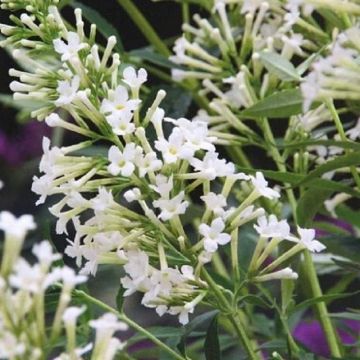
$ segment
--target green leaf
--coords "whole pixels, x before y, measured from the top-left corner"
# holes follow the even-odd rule
[[[280,79],[284,81],[300,81],[301,78],[296,69],[291,62],[282,56],[276,53],[268,51],[263,51],[259,53],[261,61],[267,70],[271,73],[275,75]]]
[[[302,113],[302,105],[303,101],[300,89],[291,89],[289,90],[284,90],[273,94],[259,101],[254,105],[241,112],[240,117],[257,118],[261,117],[274,118],[288,118],[294,115]]]
[[[334,313],[330,314],[330,317],[335,318],[347,319],[360,321],[360,314],[352,312],[341,312],[339,313]]]
[[[293,305],[293,295],[295,287],[295,285],[294,281],[288,279],[285,279],[281,280],[281,309],[284,314],[285,314],[288,308]]]
[[[330,253],[338,255],[336,256],[341,256],[354,261],[360,262],[360,255],[359,248],[360,240],[358,237],[340,235],[340,236],[333,235],[331,236],[322,237],[322,241],[327,247],[327,251]]]
[[[350,141],[344,141],[324,140],[308,140],[310,141],[306,141],[288,144],[277,144],[278,147],[283,148],[293,148],[298,149],[305,148],[309,146],[334,146],[339,147],[345,149],[350,149],[360,151],[360,143],[358,143]]]
[[[307,308],[317,303],[325,302],[326,303],[332,301],[349,297],[356,295],[360,293],[360,291],[355,291],[357,292],[349,293],[345,293],[333,294],[325,295],[309,299],[306,300],[297,305],[293,308],[293,312],[295,312],[301,309]]]
[[[154,52],[153,48],[149,47],[145,47],[145,48],[138,49],[130,51],[128,54],[130,57],[134,57],[138,58],[142,60],[145,60],[153,64],[161,66],[170,69],[174,68],[178,68],[179,66],[170,61],[167,57],[156,52]]]
[[[148,331],[159,339],[178,338],[180,338],[182,332],[180,328],[168,326],[155,326],[151,327],[146,328]],[[140,334],[138,333],[133,336],[127,341],[129,344],[133,344],[140,341],[147,339],[146,335]]]
[[[359,262],[347,261],[339,260],[335,258],[331,259],[334,261],[336,265],[337,265],[341,268],[347,271],[356,273],[360,273],[360,264]]]
[[[360,219],[359,212],[353,210],[349,207],[343,204],[340,204],[336,209],[336,213],[339,218],[346,221],[348,223],[358,228],[360,228]]]
[[[306,72],[315,61],[320,57],[322,52],[324,51],[326,47],[324,45],[318,52],[314,53],[310,56],[296,68],[298,74],[301,75]]]
[[[111,36],[116,36],[117,42],[115,48],[120,54],[124,53],[124,49],[120,34],[114,26],[98,12],[92,8],[77,1],[75,1],[70,4],[73,8],[80,8],[84,17],[91,23],[96,25],[99,32],[103,35],[106,40]]]
[[[205,351],[205,356],[206,360],[221,360],[221,353],[219,340],[218,329],[218,313],[212,320],[208,329],[207,332],[204,345]]]
[[[249,294],[247,295],[242,296],[238,299],[238,303],[245,302],[254,305],[264,308],[271,308],[274,306],[271,304],[267,303],[265,299],[261,298],[262,297],[255,295]]]
[[[243,172],[247,174],[254,174],[258,171],[261,171],[267,179],[278,181],[287,184],[291,184],[294,188],[301,184],[306,175],[304,175],[293,173],[268,170],[247,168],[241,167],[237,167],[237,171]],[[337,182],[330,180],[319,178],[320,179],[315,179],[308,185],[309,187],[323,190],[327,190],[335,192],[344,192],[350,194],[355,197],[360,197],[360,192],[356,191],[351,187],[339,182]]]
[[[326,189],[310,188],[312,189],[307,190],[304,194],[300,199],[297,206],[297,214],[298,222],[300,226],[308,226],[309,224],[317,213],[320,208],[322,207],[324,202],[334,191]]]
[[[213,310],[208,312],[207,312],[200,315],[191,320],[186,326],[182,328],[182,341],[185,342],[187,337],[191,335],[194,331],[196,329],[208,323],[213,318],[217,315],[219,311],[217,310]]]
[[[360,151],[356,151],[358,152],[353,152],[345,155],[339,156],[333,160],[328,161],[325,163],[319,166],[314,170],[309,173],[301,182],[297,184],[297,186],[307,184],[316,179],[320,177],[324,174],[331,171],[351,166],[356,166],[360,164]]]

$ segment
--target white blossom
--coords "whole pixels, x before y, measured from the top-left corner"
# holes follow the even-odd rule
[[[124,193],[124,198],[125,198],[127,202],[131,203],[132,202],[140,199],[141,197],[141,193],[140,189],[136,188],[134,188],[129,190]]]
[[[299,227],[298,226],[297,231],[301,238],[291,237],[287,239],[289,240],[300,243],[301,244],[307,249],[311,252],[319,252],[323,251],[326,247],[326,246],[322,244],[322,243],[315,239],[315,230],[313,229],[307,229]]]
[[[182,190],[179,194],[174,197],[170,199],[165,199],[161,198],[158,200],[153,201],[153,206],[160,209],[161,213],[159,214],[159,218],[164,221],[170,220],[172,218],[177,215],[179,215],[184,214],[186,210],[189,205],[189,201],[183,201],[185,196],[184,190],[183,192]]]
[[[123,81],[132,88],[136,88],[134,89],[140,88],[141,85],[147,81],[147,73],[145,69],[141,68],[140,68],[137,73],[136,71],[133,67],[129,66],[130,67],[125,68],[123,72]]]
[[[235,168],[234,163],[228,162],[224,159],[219,159],[218,153],[214,152],[207,152],[202,160],[195,158],[191,159],[191,164],[194,168],[194,170],[198,172],[199,178],[203,178],[209,180],[213,180],[217,177],[224,177],[235,174]]]
[[[59,107],[70,104],[75,98],[79,89],[80,83],[80,78],[77,74],[70,80],[62,80],[58,81],[58,85],[57,89],[56,89],[59,96],[57,100],[55,101],[55,105]]]
[[[120,174],[123,176],[128,177],[132,175],[135,170],[135,162],[137,157],[142,154],[142,149],[134,143],[128,143],[122,152],[117,146],[113,145],[109,150],[108,154],[108,158],[111,164],[107,167],[110,174],[116,176]]]
[[[139,169],[139,175],[140,177],[144,177],[147,173],[152,172],[154,172],[160,170],[163,164],[162,161],[157,158],[157,154],[154,152],[150,152],[145,155],[146,156],[140,157],[138,157],[137,162],[136,164]]]
[[[54,254],[51,246],[49,242],[47,241],[42,241],[41,243],[37,244],[35,244],[32,250],[33,254],[37,257],[41,265],[48,267],[55,261],[60,259],[62,255],[58,254]]]
[[[65,324],[67,324],[70,326],[75,326],[77,320],[79,316],[85,312],[86,308],[85,306],[77,307],[75,306],[74,306],[67,308],[64,312],[62,318]]]
[[[271,215],[267,218],[266,216],[261,216],[258,220],[257,225],[253,226],[261,237],[268,238],[287,239],[290,235],[290,227],[286,220],[282,220],[278,221],[275,215]]]
[[[7,211],[2,211],[0,214],[0,229],[4,231],[8,236],[22,239],[26,237],[27,232],[36,228],[36,224],[35,223],[32,215],[23,215],[18,218],[17,219],[14,215]]]
[[[130,115],[133,111],[137,109],[141,101],[137,99],[129,99],[128,91],[125,86],[118,85],[114,91],[110,90],[107,98],[103,100],[101,106],[99,110],[107,116],[120,117],[126,117]]]
[[[225,212],[224,208],[227,204],[226,199],[222,194],[216,194],[212,192],[209,192],[209,193],[200,197],[205,203],[207,208],[208,209],[213,212],[216,216],[222,216]]]
[[[173,176],[167,177],[161,174],[157,174],[155,179],[156,185],[150,185],[150,187],[160,195],[162,199],[167,198],[169,198],[170,193],[173,188]]]
[[[194,154],[194,150],[190,146],[186,144],[184,136],[182,132],[179,128],[174,128],[167,141],[165,138],[161,138],[155,141],[155,148],[161,152],[165,163],[171,164],[176,162],[177,160],[182,159],[190,160]]]
[[[224,245],[231,241],[231,237],[229,234],[222,232],[225,228],[225,224],[221,218],[215,218],[209,227],[207,224],[201,224],[199,227],[199,233],[203,236],[204,246],[205,250],[212,253],[216,251],[219,245]]]
[[[64,62],[69,60],[75,56],[77,56],[78,52],[85,47],[86,47],[86,44],[81,42],[80,38],[77,33],[73,32],[68,32],[66,36],[67,38],[67,45],[63,40],[59,39],[55,39],[53,42],[55,51],[60,54],[61,54],[61,60]]]
[[[298,274],[291,269],[292,268],[287,267],[287,268],[268,274],[255,277],[254,280],[259,282],[275,280],[281,280],[285,279],[294,280],[298,279]]]
[[[280,197],[280,193],[269,187],[268,188],[268,183],[261,172],[256,172],[256,173],[255,177],[251,175],[251,181],[255,189],[260,195],[265,197],[269,199],[275,199]]]

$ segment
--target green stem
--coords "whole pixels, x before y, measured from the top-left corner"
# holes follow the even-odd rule
[[[161,54],[167,57],[171,55],[171,53],[165,44],[158,35],[152,26],[147,20],[138,8],[133,2],[132,0],[117,0],[120,6],[126,11],[129,16],[137,26],[138,28],[149,42],[149,43],[153,45],[156,50]]]
[[[235,284],[239,284],[240,280],[239,257],[238,259],[238,236],[239,236],[238,232],[239,228],[237,227],[232,231],[231,236],[231,257],[232,269],[235,282]]]
[[[182,3],[181,5],[182,11],[183,23],[188,23],[190,22],[190,18],[189,5],[188,3]]]
[[[340,119],[337,111],[332,100],[329,100],[325,102],[332,116],[336,126],[338,133],[342,142],[348,142],[348,140],[344,130]],[[350,166],[350,170],[351,172],[358,189],[360,190],[360,177],[355,166]],[[345,149],[345,153],[348,154],[350,153],[350,149]]]
[[[154,343],[165,351],[175,359],[180,360],[190,360],[186,359],[157,338],[148,331],[129,318],[123,313],[118,312],[117,310],[97,299],[91,296],[85,292],[80,290],[74,290],[73,293],[81,297],[91,303],[101,308],[118,316],[119,320],[123,321],[132,328],[142,334]]]
[[[327,308],[325,302],[315,304],[319,314],[319,319],[324,330],[331,353],[334,357],[340,357],[341,355],[334,328],[330,320]],[[308,251],[304,251],[305,261],[305,265],[304,270],[309,280],[313,297],[320,297],[323,295],[311,256]],[[286,172],[286,168],[284,160],[276,147],[274,138],[269,124],[267,119],[263,119],[265,137],[267,138],[270,143],[270,151],[277,166],[280,171]],[[296,214],[297,204],[293,191],[286,183],[287,189],[287,195],[292,208],[295,225],[297,222],[297,218]]]
[[[282,172],[286,172],[285,162],[282,156],[276,146],[275,139],[274,137],[268,121],[266,118],[263,118],[263,127],[265,139],[268,141],[270,147],[269,150],[278,168]],[[297,216],[296,212],[297,206],[296,199],[293,190],[291,189],[291,185],[286,183],[286,191],[288,199],[292,209],[293,217],[296,224],[297,222]]]
[[[339,358],[341,357],[341,353],[337,339],[337,335],[333,326],[331,322],[327,308],[325,302],[320,302],[315,304],[319,314],[319,318],[323,328],[330,350],[332,356]],[[323,296],[323,295],[317,276],[314,265],[312,261],[311,255],[308,250],[305,250],[304,255],[305,267],[306,271],[311,287],[313,296],[317,298]]]
[[[202,272],[203,277],[210,287],[220,306],[225,312],[225,315],[232,325],[237,335],[245,349],[250,359],[255,360],[259,360],[260,358],[254,349],[252,344],[239,318],[237,311],[232,311],[233,309],[217,284],[203,267]]]

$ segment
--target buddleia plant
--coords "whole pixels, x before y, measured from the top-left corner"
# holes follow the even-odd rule
[[[32,189],[39,197],[37,205],[48,204],[48,198],[54,199],[48,210],[56,220],[55,231],[66,245],[63,257],[73,259],[82,279],[95,276],[104,265],[122,270],[117,287],[112,293],[119,307],[115,309],[89,294],[86,290],[69,290],[67,307],[72,293],[93,307],[111,312],[98,320],[89,320],[90,328],[108,328],[106,335],[96,335],[92,359],[138,358],[129,345],[145,337],[160,349],[155,356],[159,358],[164,352],[175,359],[220,358],[221,351],[250,359],[275,358],[303,358],[309,355],[293,337],[290,323],[312,304],[316,307],[332,356],[339,358],[345,354],[328,311],[316,271],[316,254],[326,250],[326,243],[318,241],[311,221],[322,205],[334,212],[337,205],[358,195],[358,175],[356,151],[357,127],[345,130],[333,100],[345,100],[345,111],[353,111],[349,101],[356,101],[356,83],[350,87],[336,77],[355,77],[357,66],[357,3],[348,2],[342,9],[343,2],[221,1],[198,1],[205,15],[194,15],[190,22],[188,3],[182,4],[184,17],[183,36],[174,42],[174,54],[165,61],[172,67],[173,89],[177,86],[190,95],[198,112],[196,116],[172,117],[167,112],[167,88],[148,92],[153,87],[147,72],[169,80],[169,75],[149,64],[143,50],[135,54],[123,52],[117,36],[108,34],[104,45],[99,40],[98,32],[107,33],[85,19],[89,8],[76,6],[72,18],[65,20],[61,12],[64,1],[2,1],[2,9],[11,12],[9,25],[1,25],[2,45],[10,50],[21,69],[9,69],[15,79],[10,85],[15,101],[32,101],[40,104],[30,115],[54,129],[74,133],[72,144],[56,144],[45,136],[38,174],[34,175]],[[173,315],[178,320],[173,343],[167,335],[168,327],[147,330],[126,316],[122,300],[132,297],[139,293],[141,305],[154,310],[158,316]],[[65,311],[60,299],[54,322],[59,320],[61,310],[67,336],[63,358],[82,358],[84,351],[74,345],[74,325],[85,309],[72,306]],[[143,30],[157,59],[170,55],[169,50],[134,4],[127,1],[118,2]],[[261,330],[268,311],[277,319],[279,329],[274,336],[282,338],[280,349],[271,343],[273,335]],[[258,168],[250,152],[259,147],[276,167],[271,170]],[[127,329],[126,324],[138,333],[124,343],[113,337],[115,331]],[[285,119],[287,127],[281,138],[275,138],[273,119]],[[303,303],[296,305],[297,281],[310,289]],[[45,336],[40,335],[39,356],[47,356]],[[191,334],[195,327],[207,324],[207,333]],[[330,141],[324,122],[335,122]],[[56,341],[61,333],[56,327],[49,339]],[[64,291],[67,285],[57,281],[55,285]],[[346,170],[340,182],[333,177]],[[180,100],[174,99],[178,109],[183,106]],[[26,341],[21,349],[28,350]]]

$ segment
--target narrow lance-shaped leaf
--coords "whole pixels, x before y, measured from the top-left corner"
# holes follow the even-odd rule
[[[304,195],[299,200],[297,208],[297,213],[298,221],[300,226],[308,226],[308,225],[317,213],[326,199],[334,192],[326,189],[319,189],[313,188],[306,191]]]
[[[286,90],[275,93],[259,101],[254,105],[240,113],[240,117],[258,118],[262,117],[273,118],[288,118],[291,116],[299,114],[302,112],[302,105],[303,101],[300,89],[292,89],[290,90]]]
[[[276,53],[268,51],[263,51],[259,53],[261,61],[267,70],[271,73],[275,75],[280,79],[284,81],[300,81],[301,78],[296,69],[291,62],[282,56]]]
[[[218,331],[218,315],[215,315],[215,316],[211,322],[209,327],[207,331],[206,337],[204,345],[205,351],[205,356],[206,360],[220,360],[221,358],[221,354],[219,338]]]
[[[294,188],[301,184],[305,177],[305,175],[287,172],[273,171],[272,170],[254,169],[241,167],[237,167],[237,170],[249,174],[255,174],[257,171],[261,171],[267,179],[278,181],[288,184],[291,184]],[[349,194],[355,197],[360,197],[360,193],[349,186],[345,184],[326,179],[318,178],[312,181],[309,185],[309,187],[316,189],[333,191],[334,192],[344,192]]]
[[[310,183],[310,182],[324,174],[331,171],[351,166],[356,166],[360,164],[360,152],[359,151],[344,155],[339,156],[333,160],[328,161],[325,163],[319,166],[314,170],[307,175],[301,182],[297,184],[298,186]]]

